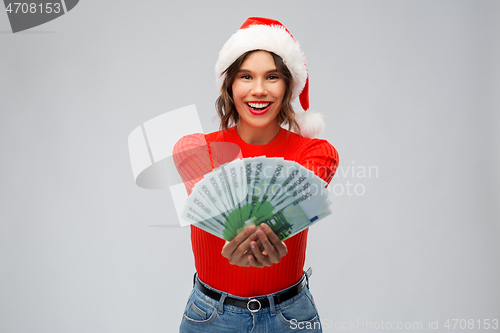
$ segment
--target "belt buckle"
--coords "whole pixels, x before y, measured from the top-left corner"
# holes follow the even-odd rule
[[[247,303],[247,309],[251,312],[258,312],[261,308],[261,304],[259,300],[255,299],[250,299]],[[258,309],[251,309],[250,306],[251,302],[257,302],[258,306]]]

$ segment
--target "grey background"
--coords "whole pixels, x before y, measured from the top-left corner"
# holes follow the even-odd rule
[[[194,269],[188,229],[151,227],[175,223],[169,191],[139,189],[133,182],[126,138],[136,126],[162,113],[195,103],[207,133],[218,129],[213,105],[217,95],[213,70],[221,46],[248,16],[272,17],[284,23],[300,43],[309,63],[311,109],[324,113],[327,125],[326,137],[338,150],[345,175],[337,174],[332,183],[347,189],[347,182],[364,185],[365,195],[336,195],[333,215],[311,228],[306,265],[314,268],[310,286],[325,325],[360,320],[375,322],[422,322],[425,332],[429,321],[439,320],[440,331],[447,319],[474,319],[477,332],[477,320],[500,318],[500,276],[499,145],[499,79],[500,1],[341,1],[211,2],[121,1],[81,1],[71,12],[51,22],[22,33],[11,34],[6,12],[0,13],[0,332],[176,332],[190,291]],[[363,178],[349,173],[348,167],[378,167],[378,177]],[[374,331],[363,326],[356,331]]]

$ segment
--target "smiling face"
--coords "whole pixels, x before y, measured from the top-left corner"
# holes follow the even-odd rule
[[[235,108],[239,115],[239,120],[238,127],[247,130],[251,129],[275,131],[279,128],[278,115],[282,106],[282,102],[285,95],[286,83],[278,72],[272,55],[265,51],[257,51],[252,53],[245,59],[236,75],[232,84],[232,94]]]

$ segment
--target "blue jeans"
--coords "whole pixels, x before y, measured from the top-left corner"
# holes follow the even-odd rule
[[[294,297],[284,302],[275,305],[272,296],[277,293],[258,297],[256,299],[268,298],[271,306],[263,308],[256,312],[252,312],[245,308],[224,304],[224,298],[228,296],[245,300],[250,298],[237,297],[214,289],[200,281],[205,287],[216,291],[222,294],[221,300],[217,301],[203,294],[195,285],[188,300],[180,327],[180,333],[225,332],[250,332],[254,333],[265,332],[279,333],[284,332],[322,332],[319,316],[312,296],[309,290],[308,284]]]

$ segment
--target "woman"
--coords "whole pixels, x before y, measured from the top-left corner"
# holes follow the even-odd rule
[[[257,156],[280,157],[297,162],[311,170],[327,182],[331,180],[338,164],[338,155],[334,147],[324,140],[307,138],[283,129],[281,124],[307,136],[315,134],[305,116],[297,117],[290,103],[299,96],[303,110],[308,110],[308,76],[304,57],[297,42],[280,22],[263,18],[249,18],[237,32],[226,43],[220,53],[216,66],[217,81],[221,90],[216,106],[221,120],[221,130],[207,135],[200,134],[183,137],[176,145],[176,151],[190,151],[199,169],[211,169],[215,166],[210,144],[214,142],[230,142],[238,145],[244,158]],[[193,289],[189,298],[180,327],[180,332],[292,332],[304,330],[308,332],[321,332],[321,326],[316,308],[308,287],[309,272],[303,272],[308,229],[282,242],[264,222],[259,229],[253,225],[246,228],[229,243],[194,226],[190,228],[196,271]],[[189,172],[180,172],[189,193],[199,177],[188,176]],[[206,154],[201,154],[185,147],[201,147],[204,143]],[[176,164],[178,168],[182,162],[178,157],[184,154],[177,154]]]

